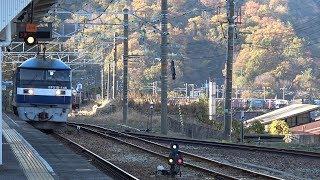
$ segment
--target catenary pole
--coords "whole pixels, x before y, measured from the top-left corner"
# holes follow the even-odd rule
[[[101,66],[101,99],[104,100],[104,61],[103,64]]]
[[[166,135],[168,131],[167,124],[167,101],[168,103],[167,96],[167,88],[168,90],[167,83],[167,47],[168,41],[167,37],[168,33],[167,25],[168,5],[168,4],[167,0],[161,0],[161,133],[165,135]]]
[[[111,96],[110,95],[111,86],[110,88],[111,82],[111,80],[110,82],[111,78],[110,75],[111,77],[111,67],[110,62],[108,62],[108,66],[107,69],[108,67],[107,76],[107,91],[106,89],[107,93],[107,100],[109,100]]]
[[[113,68],[112,66],[113,72],[113,76],[112,76],[113,78],[112,83],[113,81],[112,99],[115,99],[117,95],[117,91],[118,91],[116,86],[117,84],[116,82],[118,81],[117,76],[117,36],[118,36],[116,32],[114,34],[114,47],[113,60],[114,58],[113,63]]]
[[[224,138],[227,140],[231,140],[231,133],[232,119],[231,110],[232,90],[232,67],[233,63],[234,43],[235,24],[234,13],[235,9],[234,4],[234,0],[228,0],[227,2],[228,22],[228,36],[227,53],[226,66],[225,87],[225,94],[224,115]]]
[[[127,125],[128,113],[128,42],[129,30],[128,13],[129,11],[126,7],[123,11],[124,15],[124,22],[123,26],[124,30],[123,32],[124,36],[123,43],[123,81],[123,124]]]

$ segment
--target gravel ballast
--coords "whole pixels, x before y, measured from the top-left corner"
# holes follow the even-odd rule
[[[67,128],[56,133],[58,133],[64,137],[73,141],[81,145],[97,154],[118,166],[129,173],[141,179],[159,179],[156,175],[156,169],[158,165],[163,165],[167,169],[169,168],[166,159],[150,154],[136,148],[129,146],[117,141],[104,138],[89,133],[81,130],[77,130],[69,127]],[[193,169],[182,167],[182,176],[178,179],[214,179],[212,176],[204,174],[203,172],[194,171]],[[162,176],[161,175],[160,179],[165,179],[167,178]]]

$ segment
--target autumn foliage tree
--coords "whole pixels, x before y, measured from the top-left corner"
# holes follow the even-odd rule
[[[310,96],[319,97],[319,77],[319,64],[307,53],[306,40],[297,36],[292,24],[285,17],[289,14],[288,0],[247,0],[236,3],[237,8],[241,6],[242,16],[236,19],[237,23],[235,45],[235,56],[233,76],[234,85],[243,88],[248,97],[252,96],[251,90],[267,88],[269,97],[274,97],[284,86],[296,92],[296,98]],[[185,82],[200,84],[210,77],[220,84],[224,83],[223,71],[225,64],[227,19],[226,18],[226,0],[169,0],[169,14],[168,18],[169,36],[169,60],[174,60],[176,64],[177,81],[169,80],[169,88],[180,86]],[[126,6],[131,10],[130,19],[129,54],[142,55],[136,58],[129,60],[130,88],[140,91],[146,86],[160,79],[159,71],[160,45],[160,1],[142,0],[127,1],[121,0],[110,4],[105,1],[97,0],[91,1],[83,0],[83,11],[101,11],[107,8],[109,13],[103,14],[97,18],[98,14],[88,19],[95,19],[89,23],[104,23],[112,25],[98,26],[88,26],[68,41],[71,49],[75,49],[81,52],[91,52],[92,57],[101,56],[106,64],[112,63],[113,57],[112,46],[107,46],[104,42],[112,40],[115,31],[121,36],[122,32],[122,9]],[[73,15],[66,21],[71,22],[85,22],[88,17],[77,15]],[[118,63],[119,75],[121,75],[122,65],[121,59],[122,43],[119,39],[118,48]]]

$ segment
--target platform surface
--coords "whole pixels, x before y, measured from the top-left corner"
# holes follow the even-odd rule
[[[0,180],[4,179],[8,180],[15,179],[71,179],[113,179],[111,178],[89,163],[89,161],[83,157],[75,153],[54,138],[36,129],[28,123],[20,120],[16,117],[11,115],[4,115],[3,118],[4,121],[3,126],[3,164],[0,168]]]

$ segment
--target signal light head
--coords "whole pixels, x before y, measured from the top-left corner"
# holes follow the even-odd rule
[[[25,43],[30,46],[33,45],[37,44],[36,43],[36,36],[33,34],[29,33],[25,36],[24,41]]]
[[[173,164],[174,160],[171,158],[167,161],[169,161],[169,164]]]
[[[29,44],[33,44],[35,41],[34,37],[31,36],[27,38],[27,41]]]
[[[179,148],[179,145],[174,143],[172,144],[171,145],[171,149],[176,150],[180,149]]]

